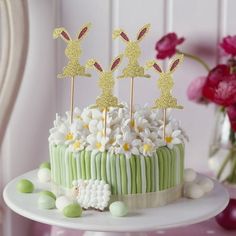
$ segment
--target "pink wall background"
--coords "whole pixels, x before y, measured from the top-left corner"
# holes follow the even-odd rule
[[[235,19],[234,10],[236,6],[236,0],[197,0],[147,0],[85,0],[54,0],[50,1],[44,0],[29,0],[30,36],[29,54],[23,82],[2,149],[1,153],[2,163],[2,184],[6,183],[15,176],[35,168],[43,161],[48,160],[48,131],[52,124],[56,111],[62,114],[69,108],[69,82],[65,80],[57,80],[56,75],[65,63],[63,52],[65,45],[63,41],[52,39],[52,30],[57,26],[65,26],[73,37],[84,22],[90,21],[93,25],[87,37],[82,43],[84,48],[81,63],[92,57],[97,58],[104,66],[109,64],[109,60],[125,47],[121,41],[111,42],[111,33],[114,28],[120,27],[125,29],[131,37],[136,35],[138,28],[147,23],[151,23],[152,27],[148,36],[142,41],[143,54],[141,64],[155,56],[154,46],[156,41],[165,33],[175,31],[180,36],[186,37],[186,42],[181,48],[185,51],[198,54],[203,57],[211,67],[219,60],[217,56],[216,44],[224,35],[235,34]],[[208,145],[214,118],[214,112],[212,107],[199,106],[188,101],[186,97],[186,89],[190,81],[194,78],[205,73],[202,67],[186,59],[182,66],[176,72],[175,76],[176,86],[174,92],[179,101],[185,108],[183,112],[176,111],[175,115],[182,123],[189,136],[190,140],[186,148],[186,165],[201,171],[208,171],[207,160]],[[93,103],[98,93],[98,88],[96,82],[96,75],[91,79],[77,79],[76,84],[76,104],[81,108]],[[157,75],[153,73],[153,79],[149,81],[142,79],[138,80],[135,86],[135,103],[140,104],[151,103],[158,95],[156,84]],[[6,208],[5,231],[5,236],[26,236],[30,226],[28,220],[14,214]],[[128,81],[122,81],[117,84],[116,93],[121,100],[128,101]]]

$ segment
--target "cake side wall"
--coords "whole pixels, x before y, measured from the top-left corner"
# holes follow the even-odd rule
[[[72,152],[64,145],[49,145],[52,179],[55,184],[65,188],[71,188],[73,180],[82,179],[94,179],[103,180],[111,186],[111,191],[113,195],[121,195],[145,193],[161,191],[182,185],[183,181],[184,159],[184,146],[180,144],[171,149],[164,147],[158,148],[156,152],[151,157],[137,156],[132,156],[129,158],[122,154],[110,154],[106,152],[94,154],[88,151]]]

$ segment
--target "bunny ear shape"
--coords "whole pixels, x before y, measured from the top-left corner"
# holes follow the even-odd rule
[[[137,35],[137,41],[141,41],[148,32],[150,28],[150,24],[147,24],[143,26],[139,31]]]
[[[91,23],[88,23],[82,27],[80,31],[77,35],[78,35],[77,38],[78,36],[78,40],[82,40],[84,38],[88,31],[91,26]]]
[[[86,63],[86,67],[89,68],[93,67],[93,65],[98,72],[103,72],[103,70],[101,66],[98,62],[93,59],[92,59],[88,60],[88,62]]]
[[[121,62],[123,57],[123,56],[121,53],[120,55],[113,59],[112,63],[111,64],[110,70],[113,71],[116,69],[117,69],[117,68]]]
[[[62,27],[60,28],[55,28],[53,32],[53,38],[57,39],[56,38],[60,37],[66,42],[68,42],[72,40],[69,34],[66,30],[66,29]]]
[[[152,67],[153,68],[159,73],[163,73],[163,71],[161,67],[156,61],[152,60],[153,61],[148,61],[146,64],[146,68],[148,69]]]
[[[178,54],[180,55],[175,56],[173,60],[171,62],[169,66],[169,72],[173,73],[179,65],[183,62],[184,56],[183,54]]]
[[[112,38],[115,39],[118,37],[121,37],[123,41],[128,42],[130,41],[127,35],[122,29],[117,29],[119,30],[115,30],[112,35]]]

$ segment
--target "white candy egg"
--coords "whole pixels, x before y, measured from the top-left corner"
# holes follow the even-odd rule
[[[60,210],[61,211],[63,211],[64,208],[69,205],[73,203],[74,202],[67,197],[65,196],[61,196],[57,198],[56,201],[56,208]]]
[[[197,176],[196,172],[192,169],[188,168],[190,169],[185,169],[184,172],[184,181],[187,182],[191,182],[195,180]]]
[[[38,171],[38,175],[37,173],[39,181],[43,183],[49,182],[51,179],[51,171],[47,168],[40,168]]]
[[[204,195],[204,192],[200,185],[196,184],[197,183],[193,183],[189,185],[188,185],[185,190],[185,196],[189,198],[195,199],[200,198]]]
[[[206,177],[201,179],[197,182],[200,187],[201,185],[201,187],[205,193],[207,193],[211,191],[212,191],[213,187],[214,189],[214,184],[212,180]]]

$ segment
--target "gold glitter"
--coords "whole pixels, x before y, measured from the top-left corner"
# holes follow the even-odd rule
[[[170,108],[183,109],[183,106],[177,104],[177,100],[176,98],[172,96],[172,90],[174,86],[174,82],[172,76],[173,73],[177,67],[183,60],[183,55],[177,55],[171,62],[167,71],[165,72],[164,72],[159,64],[155,61],[151,61],[147,62],[146,67],[149,68],[154,68],[156,72],[160,74],[160,78],[157,80],[157,84],[159,88],[161,93],[160,98],[159,98],[155,100],[155,104],[153,108],[164,109]]]
[[[138,60],[141,55],[141,49],[139,43],[142,40],[149,30],[151,24],[147,24],[142,27],[139,31],[137,35],[137,37],[135,41],[130,41],[130,40],[126,34],[123,29],[118,29],[113,32],[113,39],[119,37],[126,43],[126,47],[124,52],[125,58],[126,56],[128,60],[128,64],[127,67],[123,69],[123,74],[117,78],[138,77],[145,77],[149,79],[150,75],[144,73],[144,67],[140,66],[138,62]]]
[[[68,64],[63,68],[63,72],[59,74],[58,73],[58,78],[69,78],[79,76],[90,77],[91,75],[86,73],[85,71],[85,67],[81,65],[80,66],[79,60],[82,54],[81,43],[82,38],[86,35],[91,25],[89,22],[88,24],[84,25],[79,32],[76,39],[72,39],[69,34],[65,28],[56,28],[53,32],[53,37],[56,38],[61,37],[67,44],[67,46],[65,50],[65,54],[68,59]]]
[[[99,80],[98,84],[102,91],[101,95],[96,99],[96,106],[94,107],[98,107],[100,110],[104,110],[109,108],[110,107],[120,107],[122,106],[118,104],[118,99],[113,95],[113,91],[115,83],[113,76],[113,72],[119,65],[121,61],[123,56],[121,55],[120,55],[114,59],[113,60],[111,64],[110,69],[109,71],[104,71],[99,63],[93,59],[91,59],[86,63],[86,67],[90,68],[93,67],[99,72]]]

